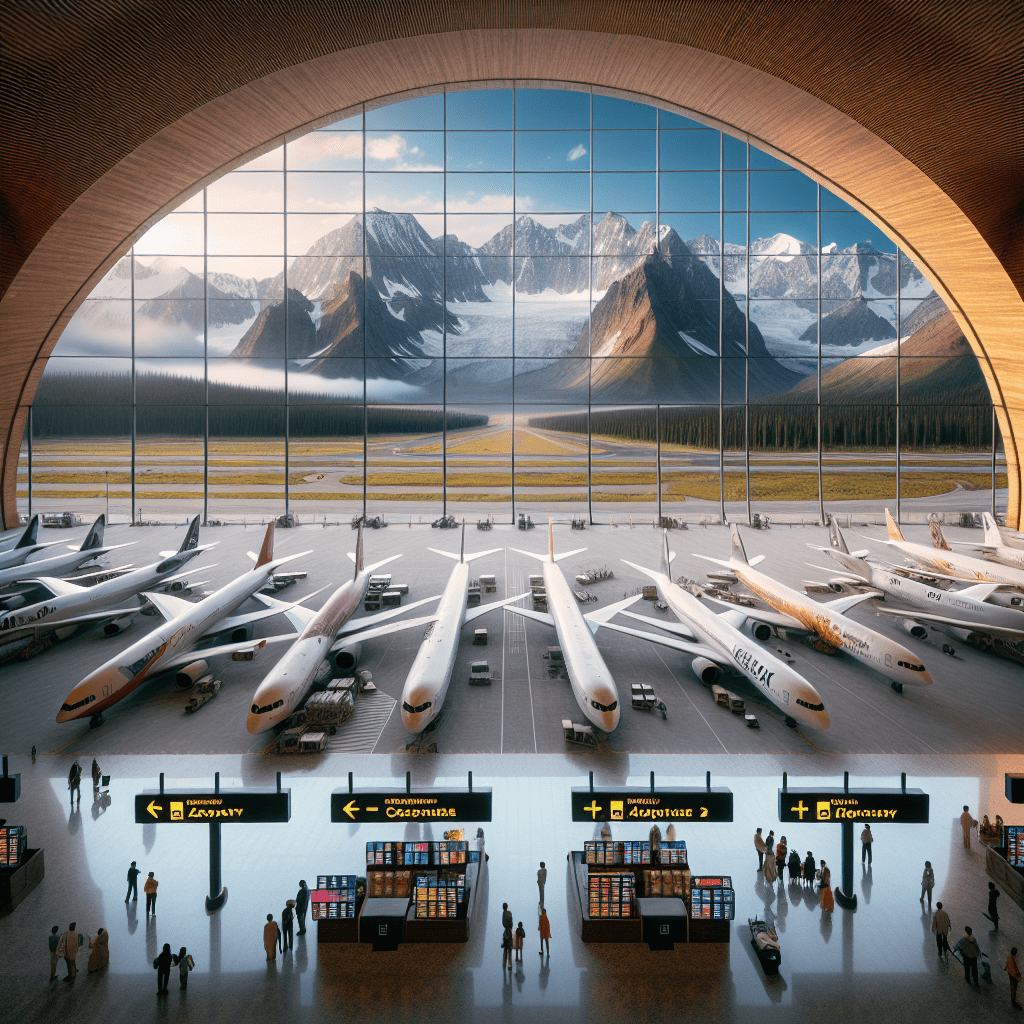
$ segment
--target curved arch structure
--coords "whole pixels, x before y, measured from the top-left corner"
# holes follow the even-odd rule
[[[151,224],[207,183],[296,130],[306,130],[348,107],[415,90],[488,81],[576,82],[629,93],[704,116],[783,158],[845,197],[909,253],[953,312],[980,361],[998,416],[1007,458],[1010,525],[1021,524],[1020,437],[1024,437],[1024,382],[1015,348],[1024,334],[1024,276],[1021,272],[1020,33],[1012,28],[1016,3],[987,8],[988,20],[975,22],[955,4],[929,5],[929,13],[910,3],[829,5],[828,26],[800,23],[817,5],[680,3],[348,4],[230,5],[246,15],[226,46],[216,4],[134,5],[100,0],[71,16],[65,8],[9,6],[2,18],[20,39],[4,73],[20,82],[22,99],[7,112],[14,124],[4,177],[5,290],[0,307],[5,366],[0,394],[0,428],[4,446],[0,488],[4,524],[16,522],[16,469],[27,413],[48,355],[74,312],[111,265]],[[919,33],[917,91],[908,91],[904,66],[862,64],[858,76],[848,62],[859,55],[882,57],[885,38],[913,28]],[[118,85],[109,96],[87,92],[88,80],[105,71],[125,75],[133,56],[112,57],[123,22],[135,31],[134,87],[164,90],[158,97]],[[44,58],[56,69],[72,43],[77,49],[65,81],[40,79]],[[943,126],[965,104],[989,101],[986,109],[967,110],[959,141]],[[194,34],[194,80],[176,60],[187,49],[179,31]],[[48,16],[62,43],[37,38]],[[82,115],[76,124],[56,101],[62,98]],[[954,64],[940,73],[922,70],[947,57]],[[979,135],[993,117],[1002,139]],[[68,40],[58,34],[85,26],[91,31]],[[321,53],[295,52],[315,37]],[[942,91],[956,78],[957,98]]]

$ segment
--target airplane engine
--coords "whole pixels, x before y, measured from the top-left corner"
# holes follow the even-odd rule
[[[229,643],[238,643],[253,639],[254,625],[250,623],[231,630]]]
[[[750,624],[749,628],[752,636],[760,642],[766,642],[770,639],[772,632],[771,627],[766,623],[754,620]]]
[[[713,662],[704,658],[698,657],[693,659],[691,667],[695,675],[705,684],[712,684],[716,682],[721,674],[720,667]]]
[[[334,653],[330,657],[335,670],[341,677],[352,675],[361,656],[362,650],[361,644],[355,643],[341,649]]]
[[[129,616],[125,616],[106,623],[103,628],[103,632],[105,636],[114,636],[119,634],[129,628],[134,620]]]
[[[911,619],[903,619],[902,624],[905,631],[915,638],[921,640],[925,640],[928,636],[928,632],[925,627]]]
[[[177,685],[182,689],[187,689],[204,676],[210,670],[207,661],[200,660],[189,664],[180,669],[176,674],[175,679]]]

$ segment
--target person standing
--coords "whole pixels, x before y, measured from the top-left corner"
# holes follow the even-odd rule
[[[309,905],[310,899],[310,892],[305,880],[300,880],[298,892],[295,899],[295,910],[298,921],[298,935],[304,935],[306,930],[305,925],[305,920]]]
[[[293,930],[294,926],[294,908],[296,901],[292,900],[288,900],[282,914],[282,920],[281,924],[283,935],[282,953],[294,948]]]
[[[545,945],[547,948],[547,953],[550,957],[550,948],[549,944],[550,936],[550,923],[545,910],[542,906],[540,914],[538,928],[540,936],[541,947],[540,952],[542,956],[545,951]]]
[[[281,934],[280,929],[274,920],[273,915],[268,913],[266,922],[263,932],[263,942],[267,957],[268,962],[276,960],[276,953],[281,943]]]
[[[73,983],[77,974],[77,964],[76,960],[79,946],[81,942],[76,930],[76,922],[71,922],[67,931],[62,934],[58,944],[58,955],[65,959],[67,974],[64,981]]]
[[[1016,999],[1019,984],[1021,979],[1021,972],[1016,960],[1017,951],[1017,947],[1012,947],[1006,961],[1003,969],[1007,972],[1009,978],[1011,1006],[1018,1009],[1022,1009],[1021,1005]]]
[[[539,890],[539,906],[544,906],[544,897],[547,874],[545,862],[540,862],[540,866],[537,873],[537,882]]]
[[[132,861],[127,873],[128,889],[124,903],[128,903],[130,899],[136,902],[138,898],[137,891],[137,879],[140,872],[136,865],[137,861]]]
[[[775,851],[776,869],[780,882],[784,881],[784,874],[786,867],[786,859],[788,851],[788,844],[785,836],[782,836],[776,846]]]
[[[155,907],[157,895],[158,882],[154,876],[154,872],[150,871],[144,885],[144,892],[146,896],[146,913],[147,917],[152,913],[155,917]]]
[[[503,909],[502,916],[502,927],[505,928],[511,929],[513,925],[513,914],[509,911],[507,902],[502,904]]]
[[[968,805],[963,805],[963,811],[959,819],[962,828],[964,849],[971,849],[970,842],[970,834],[971,828],[977,825],[977,822],[971,817]]]
[[[791,883],[798,882],[801,880],[802,868],[802,864],[797,850],[794,849],[789,852],[789,858],[788,867],[791,878]]]
[[[774,849],[775,840],[774,835],[774,830],[770,830],[765,840],[766,852],[775,850]]]
[[[763,867],[764,858],[767,848],[764,840],[761,834],[763,829],[759,827],[756,830],[754,838],[754,848],[757,853],[759,862],[758,871],[762,871]]]
[[[929,909],[931,908],[932,900],[932,890],[934,886],[934,873],[930,861],[926,861],[921,881],[922,887],[921,896],[919,902],[924,903],[925,896],[927,895]]]
[[[980,954],[980,949],[970,926],[965,926],[965,935],[960,941],[959,945],[964,964],[965,979],[969,984],[973,980],[974,985],[980,988],[977,965]]]
[[[997,901],[1000,895],[1000,891],[996,889],[994,883],[990,881],[988,884],[988,912],[986,916],[992,921],[995,929],[998,929],[999,919]]]
[[[766,844],[766,851],[763,866],[763,875],[764,881],[770,884],[774,884],[778,876],[774,849]]]
[[[71,805],[74,806],[75,793],[77,792],[79,805],[81,800],[81,794],[80,789],[82,774],[82,770],[80,765],[76,759],[72,765],[69,772],[69,786]]]
[[[509,970],[512,970],[513,940],[513,934],[511,926],[507,926],[503,928],[502,944],[502,967],[503,973],[507,964]]]
[[[92,762],[91,770],[91,774],[93,782],[93,788],[94,792],[98,791],[100,785],[102,774],[100,768],[96,759],[94,758]]]
[[[523,922],[520,921],[517,926],[513,935],[513,948],[515,952],[515,960],[522,963],[522,953],[525,936],[525,930],[523,926]]]
[[[171,966],[172,966],[173,957],[169,943],[165,943],[161,952],[153,961],[153,965],[157,972],[157,979],[158,985],[157,994],[163,994],[167,993]]]
[[[108,932],[101,927],[98,931],[96,937],[89,940],[90,954],[88,962],[88,972],[93,974],[109,964]]]
[[[936,911],[932,920],[931,930],[935,934],[938,954],[939,956],[948,955],[949,950],[948,935],[951,925],[949,917],[940,900],[936,905]]]
[[[178,967],[179,973],[180,990],[187,990],[188,977],[189,971],[194,967],[194,961],[192,957],[188,955],[186,947],[182,946],[178,954],[172,958],[174,965]]]
[[[834,909],[834,899],[830,882],[830,870],[827,866],[825,861],[821,859],[820,898],[819,902],[822,910],[827,911],[831,913]]]
[[[809,884],[813,885],[815,874],[815,860],[812,852],[809,850],[803,864],[803,880],[805,885]]]
[[[872,863],[872,852],[871,848],[873,841],[873,836],[871,832],[869,824],[866,824],[861,834],[862,850],[862,864],[867,863],[869,867]]]
[[[50,967],[51,973],[48,981],[58,980],[56,971],[58,960],[58,948],[60,941],[59,926],[53,926],[50,934],[48,938],[48,944],[50,956]]]

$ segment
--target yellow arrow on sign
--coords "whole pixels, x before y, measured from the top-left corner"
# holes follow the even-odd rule
[[[147,808],[148,812],[155,818],[159,817],[158,813],[163,809],[161,805],[156,805],[154,801],[151,801]]]
[[[355,801],[351,800],[343,809],[353,821],[355,818],[353,811],[359,811],[361,809],[355,805]]]

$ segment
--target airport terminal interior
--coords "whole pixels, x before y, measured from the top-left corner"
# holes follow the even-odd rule
[[[1024,422],[1018,343],[1024,329],[1021,5],[1010,0],[974,10],[952,2],[818,5],[775,2],[387,3],[14,2],[0,10],[4,129],[0,521],[0,939],[5,949],[0,1021],[103,1020],[659,1021],[1012,1019],[1024,923],[1024,530],[1017,435]]]

